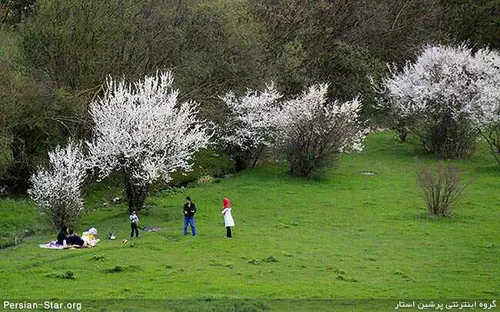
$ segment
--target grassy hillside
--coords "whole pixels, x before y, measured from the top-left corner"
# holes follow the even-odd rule
[[[346,311],[364,309],[376,303],[392,311],[397,301],[412,298],[447,299],[494,299],[500,296],[500,232],[499,228],[500,172],[483,147],[472,159],[449,162],[461,168],[465,180],[471,183],[456,207],[454,218],[435,219],[427,216],[424,203],[416,184],[415,173],[422,166],[436,166],[437,160],[430,156],[419,155],[414,145],[400,144],[394,141],[393,133],[371,134],[364,152],[344,156],[336,167],[313,181],[305,181],[289,177],[285,166],[278,164],[234,175],[218,183],[206,184],[151,198],[150,211],[139,213],[142,225],[162,228],[158,233],[141,232],[141,237],[123,245],[122,239],[129,239],[129,227],[125,204],[103,207],[95,195],[90,194],[86,204],[93,212],[83,218],[80,231],[92,226],[98,229],[102,240],[97,248],[84,250],[43,250],[37,245],[49,241],[57,233],[32,236],[20,245],[0,251],[1,298],[20,299],[74,298],[83,299],[192,299],[196,301],[174,301],[162,307],[167,310],[236,310],[257,311],[265,309],[278,310],[329,310],[334,303]],[[196,221],[199,235],[184,237],[182,233],[182,205],[186,195],[191,196],[198,206]],[[223,197],[231,198],[236,223],[233,239],[225,239],[220,211]],[[15,215],[15,205],[0,205],[2,216]],[[106,301],[109,311],[122,310],[123,301]],[[354,303],[345,299],[391,299],[382,301]],[[276,301],[272,299],[320,299],[328,301]],[[112,231],[117,234],[117,241],[105,240],[105,234]],[[152,302],[135,301],[141,311]],[[377,172],[372,176],[359,175],[360,170]],[[236,299],[228,302],[214,299]]]

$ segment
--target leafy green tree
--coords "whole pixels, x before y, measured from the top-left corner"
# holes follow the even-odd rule
[[[179,1],[134,1],[113,0],[109,1],[47,0],[39,4],[36,17],[27,27],[23,35],[22,45],[26,63],[31,67],[41,69],[59,87],[68,88],[72,93],[99,92],[106,75],[136,79],[160,69],[171,69],[176,76],[176,86],[186,91],[184,97],[196,100],[201,104],[202,114],[213,114],[220,111],[219,95],[231,90],[241,89],[263,83],[266,71],[263,65],[264,49],[261,38],[264,33],[248,12],[248,4],[244,1],[219,1],[209,2],[197,0]]]
[[[317,81],[329,82],[330,87],[328,93],[330,99],[348,100],[359,94],[363,94],[364,104],[364,115],[371,115],[374,111],[374,95],[367,75],[378,77],[386,70],[385,62],[403,62],[424,43],[440,39],[443,35],[439,24],[442,8],[436,1],[430,0],[396,1],[328,1],[324,0],[312,1],[286,0],[272,1],[257,0],[252,2],[254,14],[266,28],[269,35],[267,60],[277,77],[275,80],[287,96],[292,96],[300,93],[305,85],[309,85]]]
[[[79,126],[80,112],[76,101],[67,97],[66,93],[58,89],[48,81],[36,75],[28,69],[21,66],[15,62],[17,51],[15,47],[16,33],[8,32],[3,32],[1,38],[2,53],[0,55],[0,103],[0,152],[1,158],[0,183],[8,186],[8,192],[24,192],[28,187],[29,178],[39,164],[45,162],[47,152],[61,142],[69,135],[74,134]]]
[[[446,12],[445,16],[449,29],[450,36],[460,42],[468,42],[479,47],[483,47],[487,46],[494,49],[500,49],[500,0],[445,0],[440,1],[446,6]]]

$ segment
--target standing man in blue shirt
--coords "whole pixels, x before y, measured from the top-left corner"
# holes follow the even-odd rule
[[[187,229],[189,224],[191,227],[191,231],[193,236],[196,236],[196,230],[194,220],[194,214],[197,212],[196,207],[189,196],[186,196],[186,201],[184,205],[184,235],[187,236]]]

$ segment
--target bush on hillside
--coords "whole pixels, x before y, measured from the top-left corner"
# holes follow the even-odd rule
[[[435,173],[429,168],[424,168],[418,173],[417,178],[420,187],[423,193],[429,215],[438,216],[453,216],[453,206],[457,201],[459,197],[464,190],[466,186],[459,184],[461,177],[458,168],[451,166],[445,166],[440,164]]]
[[[285,157],[289,163],[291,172],[294,176],[310,178],[318,171],[334,163],[341,153],[348,152],[361,151],[363,147],[362,143],[366,134],[363,124],[359,119],[361,104],[357,98],[343,103],[337,101],[327,102],[327,83],[312,86],[300,96],[286,102],[280,115],[282,125],[281,148]]]

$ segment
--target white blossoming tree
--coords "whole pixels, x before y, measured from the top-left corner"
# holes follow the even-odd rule
[[[285,103],[281,115],[281,144],[284,154],[290,165],[291,173],[296,176],[303,177],[312,177],[314,173],[332,164],[341,153],[359,151],[363,150],[363,142],[366,135],[366,130],[359,116],[361,104],[357,98],[347,102],[327,101],[328,84],[318,84],[312,86],[300,96]]]
[[[480,83],[481,92],[474,101],[472,101],[466,109],[472,122],[478,129],[483,139],[489,144],[492,155],[500,166],[500,53],[497,51],[491,51],[482,49],[476,53],[481,55],[483,70],[485,72],[478,84]]]
[[[282,96],[276,89],[272,82],[263,92],[248,90],[244,96],[238,97],[231,91],[221,98],[227,106],[229,110],[229,120],[224,126],[224,133],[222,135],[222,139],[230,155],[235,159],[237,170],[244,169],[249,166],[253,167],[259,159],[262,153],[265,148],[274,146],[278,133],[278,124],[281,117],[279,113],[280,109],[278,101]]]
[[[91,103],[89,108],[94,124],[94,134],[93,141],[88,144],[93,165],[99,170],[101,178],[106,177],[111,171],[120,171],[124,175],[127,198],[130,211],[142,209],[150,184],[160,178],[168,182],[171,178],[171,173],[178,171],[187,171],[191,169],[190,161],[194,153],[200,149],[206,147],[211,137],[207,125],[197,117],[197,104],[192,102],[178,103],[178,91],[172,88],[173,78],[171,72],[159,72],[134,83],[128,83],[123,80],[108,79],[106,91],[103,97]]]
[[[42,215],[54,226],[58,228],[71,224],[78,219],[84,209],[84,204],[82,196],[82,188],[86,175],[87,164],[82,153],[81,144],[70,141],[65,148],[57,146],[54,151],[48,152],[49,160],[49,169],[40,168],[31,178],[31,187],[27,192],[37,205]]]
[[[497,52],[486,49],[480,49],[474,52],[464,45],[456,47],[440,46],[426,46],[414,62],[408,62],[400,72],[393,67],[389,76],[382,80],[382,89],[386,91],[392,111],[402,119],[411,119],[415,121],[410,127],[421,141],[425,150],[442,158],[458,158],[472,154],[475,149],[475,144],[481,129],[491,128],[491,124],[498,119],[498,104],[500,100],[500,58]]]

